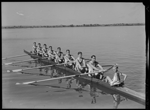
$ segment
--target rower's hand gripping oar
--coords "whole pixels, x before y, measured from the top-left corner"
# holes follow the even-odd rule
[[[23,55],[12,56],[4,58],[1,59],[4,60],[11,58],[19,57],[23,56],[27,56],[27,54],[23,54]]]
[[[68,78],[72,77],[76,77],[84,75],[93,74],[96,72],[98,72],[100,71],[95,71],[95,72],[89,73],[85,73],[77,75],[72,75],[60,77],[54,78],[44,79],[42,80],[32,81],[20,83],[16,83],[16,85],[27,85],[28,84],[40,82],[47,81],[55,80]],[[104,71],[104,73],[110,70],[113,66],[108,69]]]
[[[21,71],[34,69],[47,67],[60,65],[63,65],[64,63],[60,64],[58,64],[50,65],[42,66],[30,68],[21,69],[11,70],[7,70],[7,72],[20,72]]]
[[[19,63],[30,61],[34,61],[39,59],[30,59],[28,60],[21,61],[13,62],[6,63],[3,65],[9,65]]]

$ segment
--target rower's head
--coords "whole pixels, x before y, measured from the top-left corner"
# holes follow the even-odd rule
[[[67,48],[66,52],[69,56],[70,53],[70,50],[68,49]]]
[[[34,45],[36,45],[36,42],[33,42]]]
[[[47,47],[47,45],[45,44],[42,45],[45,47]]]
[[[118,70],[118,64],[115,64],[113,68],[116,73]]]
[[[49,49],[52,50],[52,46],[49,46]]]
[[[38,46],[41,46],[41,43],[38,43]]]
[[[78,56],[81,57],[82,57],[82,52],[78,52]]]
[[[61,52],[61,48],[59,46],[57,49],[58,52]]]
[[[91,61],[94,62],[96,61],[96,56],[94,55],[91,56]]]

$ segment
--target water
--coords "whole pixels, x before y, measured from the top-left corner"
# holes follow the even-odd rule
[[[100,64],[113,64],[117,63],[119,66],[119,70],[124,73],[128,75],[126,82],[125,82],[127,87],[136,91],[140,92],[145,93],[145,59],[145,27],[143,26],[126,26],[120,27],[122,26],[114,27],[96,27],[74,28],[46,28],[24,29],[3,29],[2,32],[2,57],[13,56],[23,54],[23,49],[29,50],[29,52],[32,48],[32,45],[34,41],[38,43],[39,42],[42,44],[46,43],[49,47],[49,45],[53,46],[54,51],[58,46],[61,47],[64,54],[66,49],[70,49],[72,54],[76,57],[77,57],[77,53],[78,51],[82,51],[85,58],[89,58],[93,54],[97,56],[97,60],[100,61]],[[105,74],[111,77],[112,78],[113,77],[113,73],[107,73]],[[22,60],[27,58],[29,57],[22,57]]]

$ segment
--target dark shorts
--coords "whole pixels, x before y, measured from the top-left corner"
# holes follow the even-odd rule
[[[38,56],[43,57],[41,56],[43,55],[38,53]]]
[[[53,59],[50,57],[48,57],[48,60],[53,61],[55,61],[55,59]]]
[[[87,72],[87,67],[85,67],[81,70],[80,68],[80,72],[83,73]]]
[[[119,84],[113,85],[113,87],[120,87],[124,86],[124,82],[122,82]]]
[[[91,76],[97,79],[100,79],[101,80],[105,78],[103,74],[101,73],[96,74],[98,75],[93,75]]]
[[[37,51],[35,50],[32,52],[35,54],[37,54]]]
[[[64,60],[59,60],[58,63],[64,63]]]

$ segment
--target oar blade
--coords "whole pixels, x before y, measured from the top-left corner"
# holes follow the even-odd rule
[[[7,58],[2,58],[2,60],[5,60]]]
[[[15,72],[19,72],[23,70],[21,69],[18,69],[14,70],[11,71]]]
[[[5,66],[13,64],[11,61],[10,63],[6,63],[4,64]]]
[[[12,70],[7,70],[8,73],[12,72]]]
[[[35,81],[31,81],[29,82],[17,83],[15,84],[18,85],[26,85],[37,82]]]

